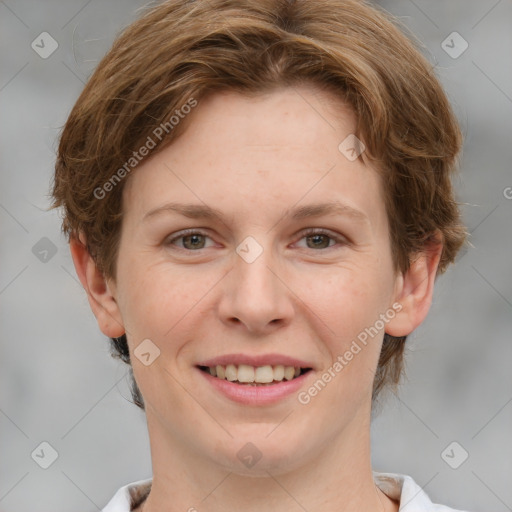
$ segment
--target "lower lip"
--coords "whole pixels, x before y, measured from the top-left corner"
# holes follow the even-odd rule
[[[197,368],[198,372],[217,390],[233,401],[247,405],[266,405],[276,403],[298,392],[312,372],[312,370],[289,381],[284,381],[269,385],[263,385],[255,386],[235,383],[215,377]]]

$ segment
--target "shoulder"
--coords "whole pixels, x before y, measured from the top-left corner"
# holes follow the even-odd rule
[[[399,501],[400,505],[399,512],[469,512],[454,509],[443,505],[433,503],[425,492],[410,476],[391,473],[385,473],[373,472],[375,483],[383,492],[391,498]]]
[[[400,507],[399,512],[468,512],[433,503],[425,492],[410,476],[391,473],[384,473],[374,472],[373,474],[375,483],[386,495],[395,500],[399,501]],[[103,512],[130,512],[140,505],[148,495],[151,488],[152,479],[148,479],[131,483],[120,488],[102,511]]]
[[[130,512],[139,506],[145,499],[149,493],[151,488],[152,479],[147,479],[134,482],[121,487],[115,494],[102,511],[103,512]]]

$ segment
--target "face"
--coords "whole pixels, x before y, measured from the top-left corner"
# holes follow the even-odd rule
[[[293,469],[358,436],[369,424],[372,384],[385,329],[392,324],[401,281],[394,271],[380,174],[365,161],[349,159],[338,147],[355,129],[355,117],[344,104],[324,92],[304,87],[297,89],[282,89],[250,99],[233,93],[219,93],[199,102],[182,137],[140,165],[126,184],[123,199],[123,220],[116,279],[111,287],[129,343],[135,377],[144,397],[150,435],[202,460],[241,473],[248,472],[238,451],[248,443],[248,455],[263,454],[254,471]]]

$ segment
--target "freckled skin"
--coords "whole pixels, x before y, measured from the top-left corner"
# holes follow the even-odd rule
[[[300,95],[292,89],[282,89],[250,100],[234,93],[217,94],[198,103],[186,132],[166,149],[143,162],[128,180],[123,197],[124,213],[116,282],[108,282],[113,298],[109,305],[122,330],[98,312],[99,323],[106,335],[121,335],[126,329],[131,352],[147,337],[158,346],[161,355],[148,367],[132,357],[135,376],[145,400],[155,482],[144,512],[162,509],[170,502],[183,511],[199,503],[226,475],[231,474],[202,505],[202,511],[269,509],[280,511],[296,506],[282,486],[309,510],[387,510],[398,510],[397,505],[374,487],[371,474],[369,436],[372,384],[384,333],[383,328],[308,405],[300,404],[295,394],[270,407],[240,406],[217,392],[195,368],[199,361],[230,353],[283,354],[310,362],[314,369],[309,378],[308,387],[348,349],[355,338],[400,300],[404,310],[385,326],[392,335],[408,334],[421,320],[429,307],[403,297],[409,278],[393,271],[388,223],[379,175],[366,161],[349,161],[337,147],[355,128],[355,117],[345,105],[314,89],[303,87]],[[206,205],[223,212],[224,220],[192,219],[170,212],[143,220],[145,213],[170,201]],[[362,213],[361,218],[336,214],[295,220],[286,214],[300,206],[337,201]],[[235,252],[238,244],[251,235],[264,250],[253,263],[248,263]],[[244,467],[236,453],[248,442],[256,446],[263,457],[251,468]],[[198,238],[179,238],[184,229],[197,229],[204,234]],[[318,238],[302,234],[309,227],[323,231]],[[269,474],[280,480],[281,488]]]

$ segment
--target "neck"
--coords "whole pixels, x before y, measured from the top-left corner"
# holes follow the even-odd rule
[[[282,463],[270,467],[262,464],[254,476],[238,473],[213,461],[202,454],[188,450],[179,442],[164,433],[164,428],[148,413],[148,426],[150,433],[153,468],[153,482],[150,494],[140,510],[144,512],[169,512],[186,510],[192,512],[221,512],[240,510],[247,512],[257,512],[270,509],[274,512],[288,512],[292,509],[313,511],[334,512],[398,512],[398,505],[375,486],[370,463],[369,424],[363,429],[360,422],[352,422],[360,428],[355,432],[324,442],[321,450],[314,454],[305,454],[296,466],[284,472]]]

